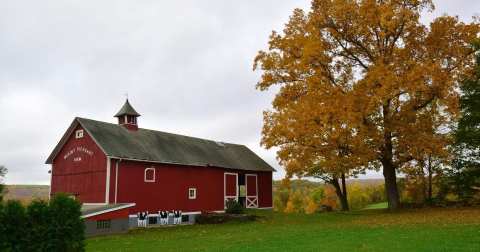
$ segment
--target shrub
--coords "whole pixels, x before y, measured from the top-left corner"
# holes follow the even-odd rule
[[[230,221],[243,222],[247,222],[254,221],[258,218],[256,215],[242,214],[240,215],[236,214],[234,215],[230,214],[208,213],[202,213],[202,214],[196,217],[196,223],[199,224],[218,224],[225,223]]]
[[[9,200],[4,205],[0,222],[3,230],[2,239],[3,241],[0,248],[1,251],[26,251],[26,245],[28,244],[26,223],[27,223],[26,213],[25,209],[21,203],[13,200]]]
[[[287,205],[284,211],[286,213],[303,213],[304,211],[304,209],[307,204],[305,204],[305,198],[301,191],[299,191],[297,190],[290,194],[289,201],[288,199]]]
[[[49,236],[48,251],[84,251],[84,232],[85,228],[83,220],[81,218],[81,204],[77,201],[64,194],[58,194],[50,201],[49,208],[49,221],[48,232]]]
[[[10,200],[5,203],[0,203],[0,251],[84,251],[84,226],[80,210],[80,203],[65,195],[60,195],[53,198],[49,205],[46,201],[34,200],[28,205],[27,209],[18,201],[14,201]]]
[[[225,212],[228,214],[240,214],[244,213],[244,208],[239,202],[235,200],[229,199],[226,203],[226,208]]]
[[[197,216],[195,222],[198,224],[218,224],[223,223],[227,221],[227,219],[226,215],[222,214],[204,213],[200,214],[202,215]]]
[[[28,221],[27,223],[27,227],[29,231],[28,238],[28,251],[47,251],[48,246],[49,242],[48,235],[48,229],[50,221],[49,206],[47,202],[40,200],[33,200],[27,208],[27,217]]]

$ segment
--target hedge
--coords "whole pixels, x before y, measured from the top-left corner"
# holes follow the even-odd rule
[[[59,194],[51,199],[49,203],[39,200],[35,200],[25,207],[19,201],[10,200],[6,202],[0,203],[0,230],[0,251],[84,251],[84,234],[85,226],[81,218],[80,203],[66,195]]]

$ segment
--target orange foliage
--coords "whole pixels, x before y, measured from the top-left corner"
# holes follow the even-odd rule
[[[325,186],[324,190],[325,196],[321,202],[322,205],[328,206],[332,208],[333,209],[338,209],[338,199],[335,190],[332,186]]]
[[[410,161],[423,158],[426,153],[438,153],[446,151],[444,147],[449,141],[448,136],[439,130],[455,121],[458,115],[458,83],[463,76],[470,73],[474,62],[470,43],[478,34],[480,27],[477,23],[466,24],[451,16],[438,17],[427,27],[418,20],[422,11],[434,8],[431,0],[378,1],[374,0],[313,0],[309,13],[296,9],[284,29],[283,33],[273,32],[270,38],[268,50],[259,52],[255,59],[254,69],[260,69],[264,72],[257,86],[260,90],[266,90],[273,86],[281,86],[272,104],[273,110],[265,112],[262,144],[268,148],[279,147],[278,158],[286,168],[288,175],[309,175],[314,167],[319,174],[332,174],[357,172],[366,167],[377,167],[381,164],[386,175],[385,181],[390,208],[398,207],[398,193],[395,182],[397,170]]]

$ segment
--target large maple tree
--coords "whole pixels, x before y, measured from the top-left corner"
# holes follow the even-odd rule
[[[399,195],[396,183],[398,169],[420,156],[424,150],[442,149],[448,140],[445,128],[458,117],[458,84],[461,77],[471,71],[473,63],[473,50],[469,45],[477,36],[480,30],[477,23],[466,24],[451,16],[439,16],[427,26],[419,21],[421,13],[435,8],[431,0],[313,0],[308,14],[297,8],[281,33],[273,32],[270,38],[268,50],[260,51],[255,59],[254,69],[262,69],[262,76],[256,87],[264,91],[274,86],[281,86],[273,102],[273,109],[265,112],[262,144],[268,148],[279,147],[278,158],[286,168],[289,175],[310,175],[315,173],[336,178],[343,174],[350,175],[360,172],[365,168],[381,167],[384,176],[389,208],[394,209],[399,208]]]

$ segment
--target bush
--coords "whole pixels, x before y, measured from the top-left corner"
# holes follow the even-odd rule
[[[49,206],[47,202],[40,200],[33,200],[27,208],[27,218],[28,220],[27,227],[29,231],[28,240],[28,251],[47,251],[48,246],[49,242],[48,235],[48,229],[50,221]]]
[[[226,208],[225,212],[228,214],[240,214],[244,213],[244,208],[239,202],[235,200],[229,199],[226,203]]]
[[[0,202],[0,251],[84,251],[84,226],[80,210],[80,203],[65,195],[60,195],[53,198],[49,204],[43,201],[35,200],[26,208],[18,201],[8,201],[2,205]]]
[[[245,222],[254,221],[259,217],[255,215],[244,214],[238,215],[240,214],[230,214],[208,213],[202,213],[201,215],[197,216],[196,221],[197,224],[218,224],[225,223],[230,221]]]
[[[49,244],[48,251],[84,251],[84,232],[85,228],[83,220],[81,218],[81,204],[75,200],[66,195],[61,194],[54,197],[50,202],[49,209],[50,218],[49,231]]]
[[[2,217],[0,221],[3,231],[2,237],[3,237],[2,247],[0,249],[2,251],[26,251],[26,245],[28,244],[27,233],[27,229],[26,225],[27,221],[25,208],[18,201],[10,200],[5,203],[3,207],[3,211]]]

